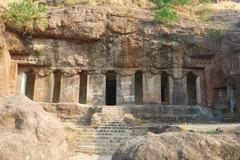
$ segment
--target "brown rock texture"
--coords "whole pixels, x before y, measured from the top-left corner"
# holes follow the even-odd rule
[[[169,132],[167,133],[157,134],[149,133],[145,136],[136,138],[129,141],[114,154],[112,160],[177,160],[181,159],[188,160],[238,160],[240,157],[240,140],[234,136],[228,135],[210,135],[194,133]]]
[[[67,147],[65,139],[66,137],[65,132],[60,122],[51,115],[43,110],[41,106],[37,103],[30,100],[24,96],[15,96],[11,97],[0,98],[0,158],[2,160],[21,160],[25,159],[44,160],[62,160],[66,153]]]
[[[5,30],[5,27],[3,23],[2,16],[2,10],[0,6],[0,65],[0,76],[1,74],[0,83],[0,97],[2,96],[6,96],[10,94],[9,88],[10,86],[10,70],[11,60],[10,55],[8,51],[8,48],[4,34]]]
[[[165,24],[154,21],[154,15],[153,10],[134,9],[128,12],[128,10],[105,7],[82,5],[76,5],[71,7],[51,8],[47,14],[48,26],[44,31],[37,30],[31,34],[22,38],[21,33],[10,26],[6,26],[9,32],[17,32],[7,34],[9,48],[12,58],[15,62],[24,66],[28,66],[41,76],[48,76],[41,73],[39,68],[44,67],[48,73],[53,73],[58,70],[67,77],[73,77],[78,75],[82,71],[87,71],[88,75],[98,76],[89,80],[91,81],[99,80],[104,83],[103,79],[108,71],[114,71],[123,77],[121,81],[130,81],[129,76],[133,77],[137,70],[149,75],[148,79],[149,83],[160,80],[160,76],[164,71],[168,74],[171,80],[170,88],[173,89],[169,99],[170,104],[179,105],[187,105],[187,86],[185,82],[188,73],[193,73],[199,77],[199,88],[198,105],[211,107],[219,104],[218,92],[220,88],[226,88],[232,85],[236,92],[237,107],[240,112],[240,94],[239,89],[240,61],[239,46],[238,48],[240,34],[239,29],[224,28],[224,33],[213,25],[206,22],[200,28],[203,32],[198,32],[199,28],[195,23],[193,18],[184,16],[178,24],[174,25]],[[160,102],[160,97],[156,91],[145,95],[144,101],[155,101]],[[220,18],[215,18],[210,22],[214,24],[220,22]],[[101,99],[104,97],[99,96],[93,99]],[[93,94],[98,90],[102,90],[100,86]],[[149,96],[156,94],[155,98]],[[90,84],[95,84],[100,82],[94,82]],[[95,101],[90,100],[93,105]],[[4,63],[9,64],[5,60]],[[231,105],[229,101],[227,105]]]

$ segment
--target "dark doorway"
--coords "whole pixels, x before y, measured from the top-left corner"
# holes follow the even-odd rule
[[[58,103],[60,100],[60,94],[61,80],[61,73],[60,71],[56,71],[55,73],[54,71],[54,86],[53,90],[54,88],[53,93],[52,102],[54,103]]]
[[[197,105],[197,84],[196,82],[197,76],[191,72],[187,74],[187,93],[188,101],[188,105]]]
[[[169,104],[169,78],[168,73],[164,72],[161,74],[161,100],[162,104]]]
[[[143,73],[141,71],[137,71],[135,74],[135,103],[136,105],[140,105],[143,104]]]
[[[117,79],[116,75],[116,72],[113,71],[109,71],[106,75],[106,105],[116,105],[116,77]]]
[[[27,75],[26,82],[25,95],[29,98],[33,100],[34,91],[35,81],[35,72],[31,70],[32,71],[27,72],[26,75]]]
[[[80,84],[79,99],[79,103],[82,104],[86,104],[87,94],[87,73],[86,71],[82,71],[80,74]]]

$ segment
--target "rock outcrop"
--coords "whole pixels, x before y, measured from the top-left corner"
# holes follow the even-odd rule
[[[64,73],[64,68],[70,67],[78,71],[82,69],[99,71],[103,69],[134,68],[145,68],[146,71],[150,70],[154,73],[160,68],[180,68],[189,64],[188,60],[194,52],[194,56],[212,56],[215,48],[211,47],[209,40],[198,38],[194,36],[194,31],[190,29],[193,26],[186,26],[167,27],[154,21],[154,12],[140,9],[136,10],[133,9],[129,14],[127,10],[113,9],[105,7],[95,7],[83,5],[76,6],[59,8],[50,10],[47,15],[48,19],[48,27],[43,31],[35,31],[32,38],[28,39],[25,50],[21,51],[13,50],[13,54],[20,53],[31,53],[32,57],[35,57],[40,65],[44,65],[62,70]],[[171,73],[181,78],[183,73],[175,74],[175,70],[170,70]],[[12,26],[6,26],[12,30]],[[132,73],[123,73],[127,75]]]
[[[0,82],[0,97],[3,96],[8,96],[10,93],[9,89],[10,85],[9,80],[11,60],[10,55],[8,51],[8,47],[6,42],[4,34],[5,32],[5,27],[3,23],[2,16],[3,11],[2,10],[1,5],[0,7],[0,65],[0,73],[1,77],[4,77],[4,80],[1,79]]]
[[[25,160],[29,159],[36,160],[62,160],[66,153],[67,147],[65,139],[66,138],[64,130],[60,122],[51,115],[43,110],[41,106],[35,102],[30,100],[24,96],[15,96],[11,97],[0,98],[0,160]]]
[[[187,133],[177,132],[170,132],[166,133],[158,134],[149,133],[145,136],[136,138],[129,141],[114,154],[112,160],[174,160],[178,160],[182,159],[187,160],[236,160],[240,158],[240,140],[233,136],[227,135],[219,135],[211,136],[203,134],[193,133],[185,132]]]

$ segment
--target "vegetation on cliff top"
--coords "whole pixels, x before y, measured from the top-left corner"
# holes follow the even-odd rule
[[[44,15],[44,14],[47,10],[47,8],[42,6],[39,6],[38,3],[33,0],[23,0],[19,1],[15,1],[9,4],[9,8],[6,11],[3,17],[7,25],[12,27],[18,30],[22,30],[25,32],[33,31],[37,29],[44,30],[47,24],[47,21]]]
[[[181,6],[189,4],[191,4],[191,0],[155,0],[156,5],[157,3],[158,8],[156,12],[156,20],[162,22],[175,22],[179,20],[179,17],[177,12],[175,8],[173,7],[177,6],[181,5]]]

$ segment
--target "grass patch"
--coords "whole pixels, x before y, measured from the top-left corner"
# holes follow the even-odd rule
[[[213,130],[215,129],[210,129],[212,130],[208,130],[206,133],[210,135],[217,135],[222,133],[222,131],[217,129]]]
[[[47,25],[47,20],[44,14],[46,13],[48,9],[47,8],[42,6],[38,6],[38,3],[33,0],[24,0],[18,1],[16,0],[9,4],[9,8],[6,11],[3,16],[5,23],[9,26],[11,26],[16,29],[19,30],[26,32],[33,32],[37,29],[44,30]]]

